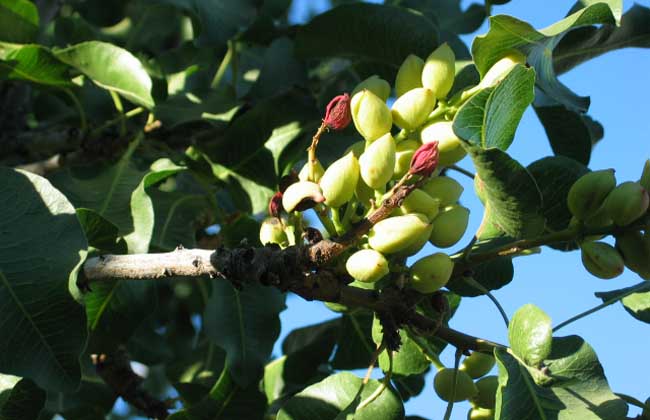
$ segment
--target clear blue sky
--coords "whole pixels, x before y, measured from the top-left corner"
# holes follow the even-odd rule
[[[615,168],[618,181],[638,180],[645,159],[650,157],[650,75],[650,51],[641,49],[627,49],[613,52],[583,64],[560,78],[564,83],[579,94],[591,96],[590,114],[605,126],[605,137],[594,149],[590,165],[592,169]],[[515,259],[515,278],[511,284],[494,292],[510,317],[523,304],[532,303],[544,309],[552,318],[555,324],[600,303],[593,292],[617,289],[635,284],[641,279],[629,270],[614,280],[603,280],[590,276],[582,267],[579,253],[561,253],[545,248],[541,255]],[[637,321],[627,314],[619,303],[564,328],[557,335],[580,335],[593,346],[599,357],[613,390],[631,395],[643,401],[650,396],[650,365],[647,361],[650,344],[650,325]],[[451,326],[464,332],[507,344],[507,331],[497,311],[486,297],[464,299],[458,312],[451,322]],[[537,28],[542,28],[564,17],[574,1],[533,1],[514,0],[503,6],[494,6],[493,14],[508,14],[527,21]],[[552,153],[543,129],[532,110],[527,110],[519,127],[514,143],[508,152],[524,165]],[[282,338],[293,328],[321,321],[334,316],[321,304],[305,302],[294,296],[287,301],[288,309],[282,313]],[[441,419],[446,406],[432,392],[432,378],[429,374],[424,392],[406,404],[407,415],[417,414],[432,419]],[[461,202],[473,211],[468,233],[461,243],[466,243],[480,223],[482,207],[474,195],[472,183],[458,176],[466,188]],[[304,22],[312,11],[321,11],[330,5],[327,0],[294,0],[290,17],[294,22]],[[451,419],[465,419],[469,404],[457,404]],[[487,22],[474,34],[462,38],[470,46],[475,35],[488,32]],[[453,350],[443,352],[443,362],[453,366]],[[472,170],[471,160],[465,159],[460,165]],[[634,2],[625,0],[624,9],[630,8]],[[650,7],[650,0],[636,2]],[[462,1],[464,8],[472,2]],[[639,413],[634,407],[629,414]],[[278,344],[275,354],[281,354]]]

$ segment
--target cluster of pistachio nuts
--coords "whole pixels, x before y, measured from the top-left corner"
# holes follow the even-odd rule
[[[567,205],[573,216],[571,224],[593,229],[617,227],[634,227],[638,221],[647,215],[650,202],[648,191],[650,187],[650,159],[645,165],[640,180],[636,182],[628,181],[617,185],[613,169],[591,172],[581,177],[574,183],[569,191]],[[645,280],[650,280],[650,231],[644,230],[642,223],[639,228],[619,229],[620,233],[614,233],[615,247],[601,240],[602,236],[585,237],[580,243],[582,261],[585,268],[596,277],[607,279],[618,277],[626,266]]]
[[[494,418],[495,403],[498,380],[497,376],[484,376],[491,371],[495,364],[495,358],[491,355],[474,351],[470,356],[466,357],[457,370],[450,368],[441,368],[437,373],[434,379],[434,390],[443,401],[450,401],[453,397],[454,402],[469,400],[472,407],[467,415],[469,420],[490,420]]]

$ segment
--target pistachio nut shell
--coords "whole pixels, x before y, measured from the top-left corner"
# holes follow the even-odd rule
[[[478,86],[482,89],[495,85],[506,77],[516,65],[524,65],[526,61],[526,57],[518,51],[514,50],[508,53],[492,65],[492,67],[486,72]]]
[[[320,184],[326,204],[331,207],[338,208],[350,200],[354,194],[358,182],[360,169],[358,159],[350,152],[330,165],[325,171],[320,180]]]
[[[460,205],[452,205],[443,208],[433,222],[433,229],[430,238],[430,242],[437,247],[442,248],[450,247],[457,243],[462,237],[467,229],[470,210]]]
[[[353,91],[351,96],[353,96],[357,93],[365,89],[370,91],[378,97],[385,102],[390,95],[391,88],[389,83],[386,80],[382,79],[377,75],[372,75],[358,84]]]
[[[597,211],[603,204],[608,195],[616,187],[616,181],[613,169],[607,169],[605,170],[594,171],[584,175],[574,182],[568,193],[567,200],[568,207],[573,216],[580,220],[585,220],[597,212]]]
[[[474,379],[479,378],[490,372],[495,365],[496,361],[493,355],[477,352],[473,352],[470,356],[466,357],[460,365],[459,369],[465,372]]]
[[[316,160],[316,164],[314,166],[314,179],[309,179],[309,164],[307,163],[303,166],[298,175],[299,181],[309,181],[317,183],[319,182],[325,170],[319,160]]]
[[[609,244],[602,242],[585,242],[581,244],[581,257],[584,267],[594,276],[604,279],[610,279],[619,276],[624,270],[624,260],[617,250]]]
[[[414,236],[414,237],[408,246],[404,248],[395,254],[396,256],[405,257],[411,256],[417,254],[427,243],[433,228],[433,225],[429,224],[429,226],[421,232]]]
[[[468,154],[462,146],[462,140],[456,136],[453,130],[453,122],[449,121],[435,121],[422,128],[420,133],[420,137],[423,143],[429,143],[434,141],[438,141],[439,160],[439,166],[451,166],[464,158]]]
[[[419,189],[415,189],[405,198],[400,208],[404,214],[415,213],[425,214],[430,221],[436,217],[439,211],[440,205],[439,200],[433,198],[425,192]]]
[[[414,263],[410,269],[410,286],[419,292],[425,294],[429,294],[434,292],[445,286],[449,280],[453,271],[454,263],[448,255],[443,253],[436,253],[422,258]]]
[[[447,401],[452,400],[452,393],[454,396],[454,402],[458,402],[466,400],[479,393],[472,379],[464,372],[448,368],[443,368],[436,373],[434,380],[434,389],[436,393],[442,400]],[[454,376],[456,376],[455,387],[455,395],[454,392]]]
[[[400,179],[405,175],[410,168],[410,163],[414,153],[421,145],[420,141],[413,139],[407,139],[396,144],[396,152],[395,165],[393,173],[393,179]]]
[[[476,408],[472,408],[468,413],[468,420],[495,420],[495,409]]]
[[[387,182],[391,180],[395,164],[396,152],[396,145],[391,133],[387,133],[376,140],[366,147],[366,149],[359,159],[360,171],[361,177],[366,184],[374,189],[380,190],[384,188]]]
[[[455,56],[452,50],[446,42],[431,53],[425,61],[422,73],[422,86],[431,90],[436,98],[441,99],[445,98],[451,89],[454,81],[455,73]]]
[[[460,183],[454,179],[446,176],[438,176],[432,178],[420,188],[433,198],[439,200],[442,208],[456,203],[459,199],[464,189]]]
[[[356,252],[349,257],[346,262],[346,270],[355,280],[366,283],[374,283],[389,273],[389,267],[386,258],[380,253],[371,249],[364,249]]]
[[[284,192],[282,198],[282,204],[284,209],[288,212],[297,211],[301,211],[310,207],[309,203],[319,203],[324,201],[325,199],[319,185],[315,183],[307,181],[300,181],[290,185]]]
[[[650,198],[646,189],[638,182],[633,182],[629,181],[619,185],[609,193],[604,203],[605,210],[617,226],[627,226],[645,214],[648,209],[650,202]]]
[[[626,266],[633,271],[646,280],[650,279],[650,236],[641,234],[639,231],[629,231],[616,236],[616,241],[615,246],[622,256]]]
[[[389,132],[392,126],[392,118],[390,110],[384,101],[367,89],[357,93],[352,97],[351,104],[351,110],[354,124],[358,132],[368,141],[373,141]]]
[[[398,98],[394,103],[391,110],[392,117],[395,124],[406,130],[413,131],[424,123],[436,104],[436,99],[432,91],[426,88],[416,88],[407,92]]]
[[[375,224],[368,234],[368,244],[374,249],[386,255],[401,251],[413,244],[423,232],[427,232],[431,227],[426,216],[422,214],[414,213],[401,216],[389,217]]]
[[[410,90],[417,88],[422,87],[422,82],[421,78],[424,65],[424,61],[416,55],[410,54],[404,61],[398,70],[396,77],[395,84],[396,95],[398,98]]]
[[[269,217],[263,221],[260,227],[259,238],[263,246],[270,243],[279,245],[282,247],[286,247],[288,244],[288,239],[286,234],[284,230],[284,227],[279,218],[273,217]]]
[[[364,182],[363,179],[359,178],[355,190],[355,195],[360,203],[366,208],[370,208],[370,201],[375,198],[375,194],[373,189]]]
[[[470,401],[475,408],[494,409],[496,404],[496,393],[498,386],[498,377],[494,375],[487,376],[475,382],[478,392],[475,396],[470,399]]]

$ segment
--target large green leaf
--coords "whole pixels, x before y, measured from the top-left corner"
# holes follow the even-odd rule
[[[495,87],[486,89],[472,98],[460,108],[454,120],[453,127],[455,133],[460,137],[478,146],[485,148],[497,148],[506,151],[514,139],[516,129],[525,110],[534,98],[535,70],[520,66],[516,66],[504,80]]]
[[[285,36],[274,41],[265,51],[263,64],[259,76],[249,91],[248,96],[261,99],[270,97],[295,86],[306,87],[308,79],[306,66],[299,60],[295,58],[294,49],[294,43]]]
[[[388,420],[404,418],[404,409],[399,395],[391,388],[386,389],[370,404],[360,410],[356,411],[357,405],[375,391],[381,382],[374,380],[369,381],[367,385],[362,387],[362,379],[348,372],[344,372],[327,377],[322,381],[309,387],[297,394],[284,404],[277,416],[277,420],[301,420],[306,419],[331,420],[353,416],[355,420],[377,419]]]
[[[38,34],[39,26],[39,17],[37,7],[33,2],[26,0],[0,0],[0,41],[19,43],[26,43],[33,42]]]
[[[492,65],[509,50],[517,49],[527,54],[527,62],[535,68],[537,76],[537,86],[546,94],[561,104],[574,111],[585,112],[589,105],[589,98],[576,95],[558,80],[553,67],[553,50],[561,40],[568,30],[581,26],[597,24],[614,24],[616,20],[609,4],[599,2],[591,5],[574,13],[562,20],[544,29],[537,31],[530,24],[506,15],[499,15],[490,18],[490,30],[486,35],[477,37],[472,46],[472,53],[479,73],[483,76]]]
[[[628,313],[638,320],[646,323],[650,323],[650,282],[646,281],[644,284],[648,286],[643,290],[643,289],[624,297],[620,301],[623,306]],[[605,292],[597,292],[595,295],[600,298],[605,302],[619,297],[630,292],[632,288],[636,288],[636,286],[631,286],[631,287]]]
[[[461,0],[439,0],[435,2],[424,0],[404,0],[399,2],[400,6],[420,11],[426,16],[436,23],[441,31],[446,31],[457,34],[466,34],[474,32],[479,29],[486,17],[486,8],[483,4],[474,3],[470,4],[466,10],[461,10]]]
[[[46,392],[38,387],[35,383],[30,380],[8,375],[4,375],[0,374],[0,419],[5,420],[36,420],[45,404],[46,396]]]
[[[545,221],[542,212],[542,199],[541,194],[532,176],[520,163],[513,159],[505,152],[497,148],[485,149],[465,143],[464,146],[470,155],[476,168],[477,174],[483,183],[486,197],[486,213],[487,223],[493,224],[501,231],[514,238],[533,237],[543,232]]]
[[[300,28],[296,37],[296,50],[299,55],[306,58],[313,58],[337,56],[346,57],[365,58],[384,63],[399,66],[406,57],[412,53],[424,58],[434,50],[438,43],[437,29],[431,21],[418,12],[393,6],[359,3],[354,3],[337,7],[317,16],[306,25]]]
[[[335,354],[332,360],[332,367],[336,369],[356,369],[367,368],[374,353],[376,348],[373,342],[371,335],[373,316],[367,313],[351,313],[343,315]]]
[[[410,338],[406,330],[401,329],[399,333],[401,340],[401,345],[398,351],[393,354],[393,361],[392,370],[393,374],[405,376],[421,374],[429,368],[430,362],[424,354],[419,345]],[[381,343],[383,336],[382,326],[377,317],[375,316],[373,321],[372,330],[372,336],[375,343],[377,344]],[[380,354],[378,361],[380,367],[385,373],[389,371],[390,362],[386,350]]]
[[[446,287],[450,290],[462,296],[472,297],[483,295],[484,293],[483,289],[490,291],[498,289],[511,282],[514,276],[514,269],[511,257],[498,257],[473,267],[473,274],[471,278],[467,278],[462,276],[454,276],[449,282]],[[478,283],[482,287],[477,287],[474,282]]]
[[[503,420],[538,419],[548,419],[569,420],[573,419],[598,420],[616,420],[625,418],[628,409],[627,404],[613,393],[609,387],[602,368],[593,349],[579,337],[575,336],[553,338],[553,350],[546,361],[547,370],[545,375],[538,371],[531,371],[504,350],[495,350],[499,372],[499,387],[497,391],[496,418]],[[543,385],[536,384],[534,377],[542,378]]]
[[[216,91],[209,91],[205,96],[198,96],[191,93],[180,93],[170,97],[160,103],[156,104],[154,111],[157,118],[162,122],[164,127],[168,129],[188,122],[201,121],[207,122],[212,124],[225,123],[229,122],[240,107],[234,97],[234,93],[226,89],[221,89]]]
[[[132,102],[149,109],[153,108],[154,101],[151,95],[152,82],[150,77],[139,60],[128,51],[108,43],[96,41],[89,41],[54,51],[55,56],[60,60],[68,64],[84,74],[100,87],[117,93]]]
[[[77,216],[87,238],[89,245],[95,248],[102,250],[109,251],[113,253],[127,253],[126,243],[119,237],[119,232],[118,228],[95,211],[87,208],[76,208]]]
[[[25,45],[0,43],[0,79],[19,80],[48,86],[61,87],[71,86],[72,84],[68,75],[70,67],[60,61],[45,47],[38,45]]]
[[[508,339],[513,352],[527,364],[530,366],[537,366],[551,353],[552,331],[550,318],[543,310],[532,304],[526,304],[518,309],[513,316],[509,324],[508,331]]]
[[[276,289],[272,287],[263,286],[257,283],[247,284],[241,291],[237,290],[226,280],[219,279],[212,282],[212,292],[204,313],[205,333],[211,341],[226,351],[226,364],[236,384],[244,388],[259,379],[280,331],[279,313],[285,309],[285,296]]]
[[[2,310],[2,321],[0,325],[0,336],[7,338],[0,341],[0,372],[31,378],[41,387],[47,390],[73,390],[80,382],[80,369],[78,359],[85,345],[86,336],[84,309],[76,303],[69,292],[69,283],[74,284],[78,267],[85,257],[87,243],[72,206],[69,201],[46,180],[36,175],[5,168],[0,168],[0,231],[2,235],[2,246],[0,250],[0,306]]]

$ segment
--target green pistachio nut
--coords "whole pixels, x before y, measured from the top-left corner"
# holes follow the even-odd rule
[[[442,167],[451,166],[464,158],[467,153],[462,146],[462,140],[456,136],[453,130],[453,122],[449,121],[435,121],[422,128],[420,135],[423,144],[438,141],[439,161],[437,166]]]
[[[628,231],[616,236],[616,241],[615,246],[622,256],[626,266],[641,277],[646,280],[650,279],[650,236],[641,234],[639,231]]]
[[[505,78],[514,68],[517,65],[524,65],[526,61],[526,57],[518,51],[513,50],[500,59],[486,72],[478,86],[480,90],[495,85]]]
[[[301,208],[306,202],[311,201],[318,203],[324,201],[323,193],[319,185],[315,183],[307,181],[300,181],[290,185],[284,192],[282,198],[282,207],[288,212],[305,210]]]
[[[358,132],[368,141],[373,141],[389,132],[392,126],[392,118],[390,110],[384,101],[369,90],[362,90],[354,95],[351,100],[351,110],[353,121]]]
[[[448,368],[444,368],[438,371],[434,379],[434,389],[437,395],[444,401],[450,401],[453,395],[454,402],[458,402],[466,400],[472,397],[478,393],[476,386],[470,377],[464,372]],[[455,387],[455,393],[454,390],[454,376],[456,376]]]
[[[411,160],[415,152],[421,145],[420,141],[413,139],[408,139],[398,143],[396,146],[396,156],[395,165],[393,173],[393,179],[400,179],[405,175],[410,168]]]
[[[389,269],[387,260],[381,253],[371,249],[364,249],[356,252],[349,257],[346,262],[346,270],[355,280],[366,283],[374,283],[389,273]]]
[[[498,377],[494,375],[490,375],[478,380],[475,384],[478,390],[478,393],[470,399],[471,404],[476,408],[493,409],[495,408],[496,398],[496,393],[498,386]]]
[[[645,163],[639,183],[647,190],[650,191],[650,159],[647,159]]]
[[[476,408],[472,408],[468,413],[468,420],[495,420],[495,413],[494,409]]]
[[[351,96],[353,96],[357,93],[365,89],[370,91],[373,93],[383,101],[385,102],[390,95],[391,88],[389,83],[386,80],[382,79],[377,75],[372,75],[358,84],[353,91]]]
[[[444,176],[438,176],[432,178],[420,188],[432,197],[440,201],[440,206],[445,207],[456,203],[459,199],[464,189],[459,182],[452,178]]]
[[[416,213],[401,216],[389,217],[375,224],[368,234],[368,244],[374,249],[384,254],[392,254],[402,251],[415,243],[423,233],[431,230],[431,225],[425,215]]]
[[[418,56],[411,54],[404,61],[398,70],[396,77],[395,84],[396,95],[398,98],[410,90],[417,88],[422,87],[422,82],[421,78],[424,65],[424,61]]]
[[[299,173],[298,177],[300,181],[309,181],[317,183],[319,182],[325,170],[319,160],[316,160],[314,167],[314,179],[309,179],[309,164],[307,163],[303,166]]]
[[[455,56],[452,50],[447,43],[444,43],[429,55],[425,61],[421,76],[422,86],[431,90],[436,98],[441,99],[445,98],[451,89],[454,81],[455,73]]]
[[[288,245],[288,239],[286,234],[284,230],[284,227],[279,218],[273,217],[269,217],[263,221],[260,227],[259,238],[262,245],[271,244],[276,244],[284,247]]]
[[[428,228],[424,229],[424,230],[413,237],[413,239],[408,246],[396,253],[395,255],[399,257],[408,257],[417,254],[427,243],[433,229],[433,225],[429,224]]]
[[[407,92],[398,98],[394,103],[391,110],[393,121],[400,127],[409,131],[413,131],[424,123],[436,104],[436,98],[431,90],[426,88],[416,88]]]
[[[387,133],[368,145],[359,159],[360,171],[361,177],[366,184],[374,189],[380,190],[384,188],[387,182],[391,180],[395,164],[396,154],[396,145],[391,133]]]
[[[433,222],[433,229],[429,240],[435,247],[444,248],[450,247],[457,243],[462,237],[467,229],[470,210],[460,205],[452,205],[443,208]]]
[[[617,250],[609,244],[602,242],[583,242],[581,245],[581,257],[584,267],[594,276],[604,279],[610,279],[619,276],[623,272],[625,267],[623,258]]]
[[[460,369],[465,372],[474,379],[482,377],[491,371],[495,364],[495,359],[492,355],[479,352],[473,352],[470,356],[466,357],[461,364]]]
[[[568,207],[573,216],[580,220],[585,220],[596,213],[604,202],[608,195],[616,187],[616,181],[613,169],[605,169],[588,173],[579,178],[571,187],[568,193],[567,200]]]
[[[370,208],[371,202],[375,197],[374,190],[363,181],[363,179],[359,178],[355,190],[355,195],[360,203],[367,208]]]
[[[337,208],[349,201],[352,197],[355,191],[359,177],[360,169],[359,162],[352,152],[350,152],[330,165],[326,170],[320,180],[320,184],[326,204],[331,207]]]
[[[445,286],[449,280],[453,271],[454,263],[448,255],[443,253],[436,253],[422,258],[415,262],[410,268],[410,286],[419,292],[425,294],[429,294],[434,292]]]
[[[604,203],[605,209],[616,225],[621,226],[627,226],[645,214],[650,203],[650,198],[646,189],[638,182],[633,182],[629,181],[619,185],[609,193]]]
[[[433,198],[425,192],[419,189],[415,189],[405,198],[400,208],[404,214],[415,213],[425,214],[430,221],[436,217],[439,211],[440,204],[439,200]]]
[[[352,152],[354,156],[358,159],[364,151],[366,146],[366,142],[364,141],[359,141],[354,143],[346,149],[343,155],[347,155],[348,153]]]

